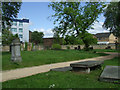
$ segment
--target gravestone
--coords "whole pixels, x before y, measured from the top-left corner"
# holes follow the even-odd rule
[[[111,82],[120,83],[120,66],[106,66],[99,78],[100,81]]]
[[[20,52],[20,44],[21,46],[19,38],[18,38],[14,40],[13,41],[11,45],[11,61],[15,62],[19,62],[22,61],[21,55]]]
[[[50,69],[50,71],[63,71],[63,72],[72,70],[72,67],[68,66],[70,67],[64,67],[58,68]]]
[[[78,71],[83,72],[90,73],[90,70],[93,70],[97,68],[100,68],[102,63],[104,62],[102,61],[82,61],[84,62],[73,63],[69,65],[72,67],[73,71]]]
[[[78,46],[78,50],[82,49],[80,48],[82,47]]]
[[[77,50],[77,47],[74,47],[75,50]]]

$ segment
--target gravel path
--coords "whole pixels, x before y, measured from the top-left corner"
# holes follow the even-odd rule
[[[106,53],[111,55],[97,57],[93,58],[80,60],[72,61],[57,63],[44,65],[29,67],[23,68],[12,70],[4,71],[0,72],[0,78],[1,76],[0,81],[0,82],[9,81],[7,80],[17,79],[33,75],[40,73],[47,72],[51,69],[56,68],[68,66],[72,63],[85,61],[92,60],[108,60],[113,58],[119,55],[117,54],[119,53]]]

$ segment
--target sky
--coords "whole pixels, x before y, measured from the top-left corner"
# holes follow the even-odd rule
[[[20,10],[18,14],[18,18],[22,19],[23,18],[28,18],[30,20],[30,24],[29,29],[31,31],[35,31],[42,32],[44,33],[44,37],[46,38],[49,37],[53,37],[53,33],[52,30],[55,26],[53,23],[54,20],[50,19],[52,18],[47,18],[55,13],[54,12],[49,6],[48,8],[48,6],[50,2],[23,2]],[[108,32],[109,31],[104,29],[103,30],[102,25],[105,19],[103,15],[104,14],[100,14],[98,19],[99,21],[98,23],[96,22],[93,27],[94,27],[94,30],[89,30],[88,32],[93,34],[98,33],[104,32]]]

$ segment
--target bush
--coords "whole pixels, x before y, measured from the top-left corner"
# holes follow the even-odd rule
[[[66,46],[68,50],[69,48],[70,50],[70,46]]]
[[[61,45],[59,44],[53,44],[52,47],[52,49],[56,49],[57,50],[61,49]]]
[[[23,50],[27,51],[27,48],[28,44],[29,43],[25,42],[25,49]]]
[[[34,44],[33,42],[32,45],[31,50],[33,50]]]

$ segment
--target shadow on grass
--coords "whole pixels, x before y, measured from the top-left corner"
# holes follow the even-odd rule
[[[12,53],[5,51],[7,52],[2,52],[2,55],[8,55]]]
[[[98,55],[103,56],[109,55],[110,54],[101,53],[97,53]]]

